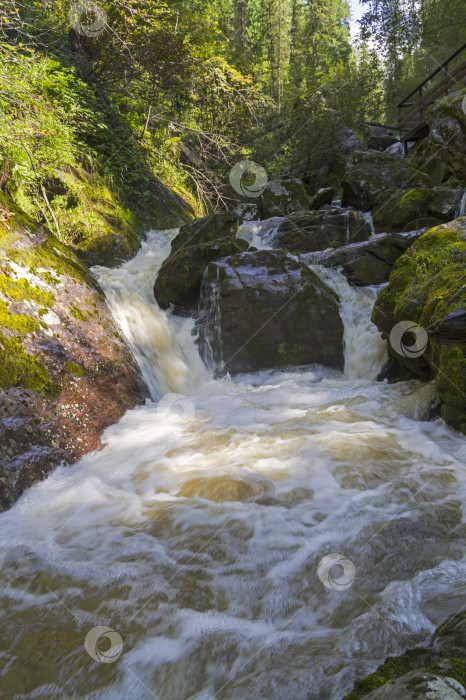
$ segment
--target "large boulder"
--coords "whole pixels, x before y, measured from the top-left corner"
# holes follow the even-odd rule
[[[273,180],[269,181],[258,200],[258,211],[261,219],[265,219],[277,216],[285,216],[297,211],[309,210],[309,199],[304,185],[302,181],[295,178],[287,178],[289,179]]]
[[[223,212],[216,213],[207,217],[199,218],[181,227],[177,236],[172,240],[171,247],[171,251],[174,252],[182,248],[212,241],[228,237],[235,237],[237,233],[240,221],[239,215],[235,212]]]
[[[390,188],[405,189],[416,187],[427,187],[429,183],[429,178],[426,174],[419,171],[404,157],[384,152],[368,151],[366,152],[355,152],[349,160],[343,182],[342,206],[351,206],[361,211],[368,211],[373,208],[377,201],[377,198]]]
[[[344,210],[338,207],[333,207],[317,211],[299,212],[290,215],[280,224],[274,237],[274,244],[291,252],[309,252],[320,251],[330,248],[336,248],[351,243],[369,240],[371,233],[371,228],[369,224],[361,213],[353,210]]]
[[[123,341],[113,321],[102,292],[95,279],[70,248],[53,236],[51,232],[26,215],[4,194],[0,193],[0,376],[0,510],[8,507],[26,489],[60,464],[74,462],[84,454],[99,448],[102,431],[119,420],[126,410],[144,402],[148,393],[131,353]]]
[[[204,353],[214,347],[214,362],[218,367],[223,359],[225,370],[234,373],[315,363],[342,370],[344,365],[343,344],[343,326],[339,311],[339,301],[336,293],[324,284],[316,274],[297,258],[280,250],[262,250],[233,256],[209,265],[205,274],[200,307],[202,331],[201,336],[201,349]]]
[[[319,263],[329,267],[341,267],[349,282],[357,286],[376,285],[388,282],[391,272],[395,263],[402,254],[421,236],[424,231],[415,231],[408,233],[393,233],[384,235],[373,240],[356,245],[344,246],[328,253],[318,259]]]
[[[374,208],[373,217],[374,227],[377,232],[408,231],[423,227],[432,227],[445,222],[453,220],[458,215],[461,203],[465,190],[461,188],[451,189],[445,188],[413,188],[406,191],[392,188],[379,195]]]
[[[428,140],[431,151],[438,159],[445,163],[458,178],[466,180],[466,113],[465,108],[466,88],[448,95],[439,100],[427,110],[426,119],[430,128]]]
[[[440,343],[432,329],[446,323],[452,312],[464,311],[466,307],[466,291],[464,271],[466,262],[466,216],[449,223],[438,226],[424,233],[397,261],[390,276],[390,283],[379,295],[374,306],[373,321],[385,337],[389,339],[393,328],[401,322],[410,322],[430,331],[430,341],[425,340],[425,348],[411,356],[408,348],[414,343],[408,339],[399,338],[394,345],[389,342],[389,352],[392,359],[392,367],[395,363],[405,373],[422,378],[435,378],[437,392],[442,404],[442,416],[449,425],[466,433],[466,346],[462,343]]]
[[[183,315],[188,315],[197,309],[201,284],[205,268],[209,263],[224,257],[239,253],[247,249],[249,244],[241,239],[229,237],[225,238],[180,248],[171,253],[162,265],[154,285],[154,297],[162,309],[170,308],[174,314]]]
[[[372,126],[368,128],[366,136],[366,143],[369,149],[380,151],[384,151],[390,146],[399,142],[398,138],[389,130],[383,127],[376,126]]]

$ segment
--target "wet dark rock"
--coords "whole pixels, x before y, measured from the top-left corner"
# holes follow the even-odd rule
[[[258,211],[261,219],[266,219],[277,216],[287,216],[293,212],[309,210],[309,199],[304,185],[302,181],[295,178],[290,179],[272,180],[267,183],[264,190],[258,200]]]
[[[182,248],[229,237],[235,237],[239,227],[240,219],[239,215],[235,212],[222,212],[206,217],[199,218],[181,227],[177,236],[172,240],[171,247],[172,253]]]
[[[395,262],[425,231],[421,230],[403,234],[399,233],[387,234],[355,246],[343,246],[320,257],[316,261],[326,266],[335,267],[341,266],[349,281],[353,284],[360,286],[381,284],[388,281]]]
[[[224,257],[245,251],[248,247],[248,243],[244,240],[230,237],[225,238],[180,248],[174,251],[163,264],[157,277],[154,287],[155,298],[162,309],[171,308],[173,313],[181,315],[188,315],[196,310],[198,302],[204,270],[209,263]]]
[[[209,265],[205,274],[200,305],[201,323],[201,351],[206,355],[207,347],[214,348],[214,360],[218,367],[222,355],[225,370],[234,373],[315,363],[342,370],[344,365],[343,346],[343,326],[339,312],[339,301],[337,295],[321,281],[319,277],[297,258],[281,250],[268,251],[264,250],[236,255]]]
[[[346,210],[336,207],[315,211],[297,212],[290,215],[281,223],[274,238],[274,242],[277,247],[281,247],[291,252],[300,252],[304,253],[324,250],[328,248],[336,248],[349,243],[364,241],[368,239],[371,233],[371,228],[361,213],[353,210]]]
[[[355,151],[348,162],[343,182],[342,206],[351,206],[360,211],[369,211],[377,202],[377,198],[382,195],[388,188],[405,189],[420,187],[428,187],[430,183],[429,177],[415,168],[408,159],[401,156],[383,152],[370,151],[364,152]]]
[[[320,188],[312,197],[311,196],[309,207],[310,210],[317,210],[327,204],[331,205],[336,193],[335,188],[332,187]]]

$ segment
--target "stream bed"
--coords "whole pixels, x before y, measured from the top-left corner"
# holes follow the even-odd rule
[[[312,266],[340,296],[345,333],[345,373],[312,366],[218,378],[201,362],[193,334],[194,322],[159,310],[151,292],[158,268],[169,251],[174,231],[150,233],[136,257],[118,269],[94,268],[114,316],[138,361],[152,396],[146,405],[127,412],[102,438],[103,449],[87,455],[72,467],[62,467],[27,491],[12,509],[0,515],[0,612],[2,628],[0,647],[0,695],[9,698],[95,698],[179,700],[338,700],[351,690],[354,680],[375,669],[382,660],[415,645],[427,643],[435,627],[460,607],[465,581],[465,533],[462,506],[465,500],[466,452],[464,440],[440,420],[426,421],[434,387],[414,380],[391,385],[375,380],[386,356],[386,345],[369,319],[377,288],[353,289],[339,271]],[[238,234],[269,247],[272,235],[264,224],[246,224]]]

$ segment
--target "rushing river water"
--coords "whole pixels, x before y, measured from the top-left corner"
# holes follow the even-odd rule
[[[466,469],[464,441],[440,420],[425,421],[433,387],[414,381],[390,385],[374,381],[387,351],[369,317],[376,290],[351,289],[339,271],[314,268],[339,293],[345,330],[345,374],[311,367],[214,379],[200,360],[193,337],[193,322],[163,313],[153,301],[152,284],[175,231],[151,233],[137,256],[117,270],[95,269],[115,317],[140,364],[153,400],[129,412],[103,435],[103,450],[88,455],[72,467],[61,468],[28,491],[0,520],[1,625],[0,696],[10,698],[95,698],[179,700],[286,700],[340,699],[356,679],[374,669],[386,656],[427,641],[437,624],[459,608],[465,581],[463,513]],[[271,245],[271,225],[246,224],[240,233],[262,247]],[[101,625],[115,630],[97,644]]]

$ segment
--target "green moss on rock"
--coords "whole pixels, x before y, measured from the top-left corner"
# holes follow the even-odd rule
[[[42,391],[51,398],[56,398],[61,391],[61,386],[53,382],[46,368],[36,357],[25,352],[19,339],[15,337],[9,339],[0,333],[0,387],[3,389],[8,389],[17,385],[36,392]]]
[[[449,223],[433,228],[420,237],[396,262],[390,277],[389,286],[380,293],[374,306],[373,321],[387,338],[396,323],[407,320],[413,321],[426,329],[442,319],[450,312],[466,306],[466,284],[464,272],[466,259],[466,216]],[[389,347],[392,357],[405,368],[412,371],[413,376],[420,376],[421,365],[428,365],[436,379],[436,385],[439,396],[446,407],[442,413],[449,424],[458,429],[463,421],[460,417],[466,413],[466,362],[464,345],[441,346],[432,340],[422,357],[414,359],[402,358]],[[454,408],[456,418],[452,420]]]

